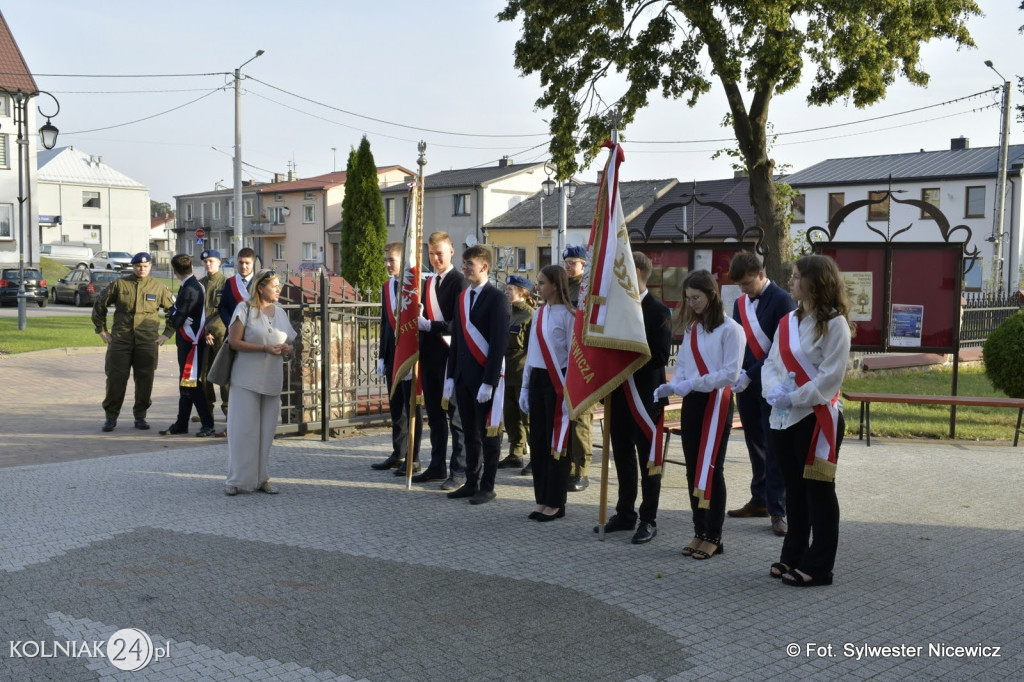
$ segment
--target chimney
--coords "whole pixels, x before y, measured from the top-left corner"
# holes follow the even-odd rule
[[[296,174],[294,170],[289,170],[287,175],[287,179],[288,181],[292,181],[296,180]]]
[[[504,168],[508,167],[512,163],[508,155],[504,155],[499,161],[498,168]]]
[[[273,176],[273,182],[275,183],[279,183],[284,181],[285,179],[285,174],[281,173],[274,173]]]
[[[951,151],[958,151],[965,150],[969,149],[969,139],[961,135],[959,138],[952,138],[951,140],[950,147]]]

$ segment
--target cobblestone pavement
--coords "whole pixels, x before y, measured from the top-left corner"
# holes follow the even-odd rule
[[[594,535],[600,486],[570,496],[566,519],[542,525],[525,519],[533,507],[530,480],[505,469],[499,473],[496,501],[479,507],[446,498],[433,484],[406,490],[402,480],[368,466],[388,454],[384,431],[330,442],[289,438],[276,440],[270,470],[282,494],[223,496],[226,444],[185,437],[167,440],[133,432],[121,434],[140,449],[111,457],[93,419],[81,423],[79,458],[38,464],[15,461],[8,439],[19,436],[5,420],[0,451],[10,464],[0,472],[0,680],[115,680],[448,680],[935,679],[1018,680],[1024,678],[1024,567],[1021,448],[877,441],[870,449],[853,439],[843,444],[838,484],[843,516],[835,586],[797,591],[767,577],[780,545],[765,519],[726,519],[724,554],[699,563],[678,554],[692,533],[683,470],[669,464],[663,489],[658,535],[650,545],[630,546],[628,533],[608,534],[603,543]],[[160,657],[138,672],[120,672],[96,646],[124,627],[147,632]],[[732,508],[745,502],[749,470],[741,437],[732,437],[725,467]],[[67,642],[78,643],[77,657],[53,650]],[[8,391],[12,362],[6,359],[0,367]],[[60,367],[65,382],[75,384],[71,366]],[[75,425],[59,432],[72,439]]]

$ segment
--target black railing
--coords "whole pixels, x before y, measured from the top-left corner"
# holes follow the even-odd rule
[[[974,347],[983,345],[991,332],[1010,316],[1021,310],[1021,297],[1018,291],[1010,295],[1003,293],[973,293],[965,295],[966,304],[963,306],[960,340],[962,347]]]

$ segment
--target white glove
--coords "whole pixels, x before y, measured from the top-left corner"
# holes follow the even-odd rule
[[[520,393],[518,402],[520,409],[523,413],[529,413],[529,393],[527,388],[522,388]]]
[[[666,383],[661,385],[655,389],[654,394],[654,400],[658,401],[673,395],[674,391],[671,385]]]
[[[675,394],[684,397],[690,393],[693,389],[693,382],[690,380],[682,380],[677,383],[672,383],[671,386]]]
[[[479,389],[476,398],[477,402],[482,404],[490,401],[493,396],[493,386],[486,384],[482,384]]]
[[[731,387],[733,392],[739,393],[746,389],[750,385],[751,381],[745,370],[741,370],[740,376],[737,380]]]
[[[446,400],[450,400],[454,393],[455,384],[454,379],[448,378],[445,382],[443,387],[442,398]]]
[[[792,406],[792,400],[788,391],[782,385],[778,385],[764,396],[769,405],[782,409],[786,409]]]
[[[417,325],[419,331],[428,332],[431,330],[431,322],[426,318],[421,316],[417,318]]]
[[[411,370],[405,377],[403,377],[402,381],[411,381],[413,377],[413,374]]]
[[[376,373],[380,376],[385,376],[385,363],[383,359],[379,359],[376,368]]]

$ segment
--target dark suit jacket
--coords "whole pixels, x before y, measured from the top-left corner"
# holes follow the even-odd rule
[[[239,302],[235,301],[231,293],[225,290],[229,285],[229,280],[235,276],[230,277],[225,277],[218,306],[218,310],[219,316],[226,329],[230,324],[231,318],[235,309]],[[256,275],[253,272],[249,277],[251,285],[252,278]]]
[[[438,301],[446,323],[433,322],[430,332],[419,332],[420,364],[422,371],[443,374],[450,349],[441,336],[452,334],[453,324],[458,295],[466,288],[467,284],[463,274],[454,268],[443,277],[438,294]],[[423,284],[421,294],[421,301],[426,307],[426,287],[433,282],[433,278],[426,278]]]
[[[387,308],[388,302],[387,287],[397,285],[397,279],[393,283],[390,278],[382,285],[381,314],[381,326],[379,350],[379,358],[384,360],[387,377],[392,374],[395,349],[396,347],[396,339],[394,331],[390,325]]]
[[[191,318],[191,328],[193,332],[199,332],[205,306],[205,292],[199,282],[194,276],[190,276],[182,281],[174,304],[169,312],[168,324],[177,330],[185,324],[187,319]],[[191,347],[191,343],[179,333],[175,335],[177,345],[183,347]]]
[[[666,367],[670,358],[670,348],[672,335],[671,326],[671,312],[663,303],[648,292],[641,302],[647,342],[651,352],[651,359],[635,372],[633,377],[642,401],[649,414],[653,416],[655,412],[655,404],[653,394],[656,388],[666,382]],[[662,406],[667,404],[667,399],[662,399],[658,404]]]
[[[461,306],[456,302],[451,347],[448,360],[448,377],[454,378],[456,382],[476,390],[483,384],[487,384],[496,389],[508,341],[508,332],[510,317],[510,307],[506,296],[489,282],[481,290],[470,312],[470,321],[487,341],[489,346],[485,365],[481,366],[471,352],[467,344],[463,330],[464,324]]]
[[[765,285],[758,299],[756,310],[756,316],[762,329],[769,339],[774,339],[778,324],[782,317],[796,308],[796,304],[788,292],[775,284]],[[742,367],[746,372],[752,383],[760,385],[760,377],[763,360],[757,360],[751,350],[748,343],[745,349]],[[734,320],[742,325],[739,309],[739,299],[734,304],[733,316]],[[760,394],[759,389],[755,385],[754,389]]]

